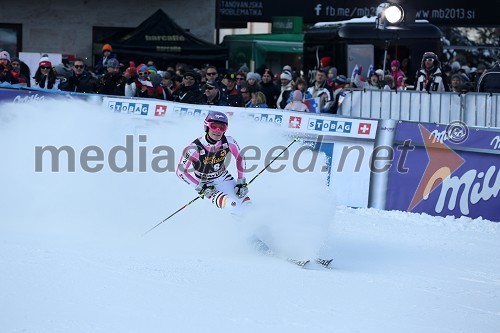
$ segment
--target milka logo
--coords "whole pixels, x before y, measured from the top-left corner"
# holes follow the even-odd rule
[[[440,195],[436,204],[435,212],[441,213],[445,207],[447,195],[451,190],[447,208],[450,210],[454,210],[458,200],[460,212],[465,215],[469,214],[469,203],[474,204],[478,203],[481,200],[487,201],[492,197],[497,197],[500,190],[500,174],[495,166],[490,166],[486,172],[479,172],[474,169],[469,170],[460,177],[450,177],[444,180]],[[460,197],[459,196],[460,189],[462,190]]]
[[[34,95],[22,97],[19,95],[14,98],[13,102],[16,103],[26,103],[36,101],[43,101],[45,98],[45,96],[39,96],[38,94],[34,94]]]
[[[494,149],[499,149],[500,147],[500,136],[495,136],[497,137],[494,137],[490,143],[490,144],[493,148]]]
[[[448,138],[446,131],[441,131],[441,132],[437,130],[434,130],[430,133],[429,134],[428,139],[432,139],[432,143],[438,142],[440,143],[444,143]]]
[[[468,126],[467,128],[466,124],[460,121],[453,121],[447,125],[444,131],[440,131],[436,130],[432,131],[428,137],[433,143],[438,142],[443,143],[446,141],[450,141],[455,144],[459,144],[467,140],[469,133]]]
[[[475,169],[468,170],[461,176],[451,176],[465,161],[462,157],[440,141],[422,125],[419,125],[421,133],[427,153],[429,157],[429,162],[415,193],[408,210],[412,210],[421,202],[428,199],[430,194],[440,185],[443,184],[436,203],[435,212],[440,213],[446,208],[451,211],[457,207],[457,202],[461,214],[468,215],[470,211],[469,204],[475,205],[482,200],[487,201],[493,197],[497,197],[500,191],[500,173],[495,165],[490,166],[486,172],[479,171]],[[500,136],[492,140],[492,144],[500,142]]]
[[[419,124],[420,131],[422,136],[427,153],[429,157],[429,162],[409,206],[408,210],[412,210],[422,201],[427,199],[432,191],[433,191],[447,178],[465,162],[464,159],[439,140],[423,126]]]

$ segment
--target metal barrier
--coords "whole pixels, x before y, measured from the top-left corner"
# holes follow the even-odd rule
[[[368,90],[349,89],[346,92],[339,111],[340,115],[363,118],[404,120],[430,123],[447,124],[453,121],[462,121],[469,126],[490,127],[500,127],[500,94],[472,93],[461,94],[449,92],[439,92],[402,91]]]

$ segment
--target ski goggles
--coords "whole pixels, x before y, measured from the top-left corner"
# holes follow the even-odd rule
[[[224,133],[227,129],[227,124],[218,122],[209,122],[208,127],[214,132]]]

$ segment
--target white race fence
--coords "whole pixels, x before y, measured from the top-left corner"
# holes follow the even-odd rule
[[[447,124],[453,121],[461,121],[469,126],[490,127],[500,127],[500,94],[472,93],[461,94],[448,92],[438,93],[439,92],[401,91],[369,90],[348,90],[345,95],[339,114],[346,116],[377,119],[391,119],[443,124]]]

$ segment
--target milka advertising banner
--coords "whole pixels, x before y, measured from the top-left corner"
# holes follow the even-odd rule
[[[386,203],[386,209],[426,213],[432,215],[445,216],[452,215],[456,217],[465,216],[473,218],[481,217],[494,221],[500,222],[500,134],[500,130],[469,128],[459,121],[448,125],[424,124],[400,122],[397,127],[395,136],[394,157],[389,176]]]
[[[101,98],[99,95],[91,94],[73,93],[57,91],[53,90],[37,89],[26,89],[0,88],[0,103],[23,103],[40,102],[40,101],[61,99],[68,100],[76,99],[89,100],[95,100],[100,102]]]

